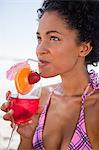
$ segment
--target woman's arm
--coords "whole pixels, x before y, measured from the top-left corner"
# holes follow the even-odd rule
[[[19,125],[17,131],[19,133],[20,137],[20,143],[18,149],[19,150],[33,150],[33,146],[32,142],[33,140],[33,136],[35,132],[35,130],[38,124],[39,117],[42,111],[42,107],[38,112],[37,114],[33,115],[33,116],[30,121],[26,122],[27,123],[21,124]]]
[[[27,138],[21,137],[20,139],[20,143],[18,149],[16,150],[34,150],[33,147],[32,142],[33,141]]]

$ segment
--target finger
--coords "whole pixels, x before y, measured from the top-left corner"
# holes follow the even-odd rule
[[[7,91],[6,96],[6,100],[9,100],[11,95],[11,91]]]
[[[28,122],[24,124],[20,124],[17,129],[17,131],[20,135],[26,137],[24,138],[28,138],[33,137],[33,133],[36,128],[37,124],[36,122],[36,125],[34,124],[32,120],[28,121]]]
[[[3,117],[4,120],[13,121],[13,116],[12,118],[13,112],[13,110],[11,110],[7,112]]]
[[[41,106],[39,106],[38,110],[31,118],[27,123],[32,124],[36,124],[37,123],[42,112],[44,108]]]
[[[42,112],[44,108],[43,106],[39,106],[38,109],[37,114],[39,114],[39,116]]]
[[[11,122],[10,126],[13,128],[15,128],[16,124],[13,122]]]
[[[29,121],[25,122],[20,124],[19,127],[23,127],[29,125],[33,125],[37,124],[40,114],[40,113],[37,112],[36,114],[31,117]]]
[[[34,114],[29,121],[22,123],[19,125],[18,126],[17,132],[20,134],[22,134],[24,128],[24,130],[25,130],[29,129],[28,128],[32,130],[33,129],[34,130],[37,126],[39,118],[40,115],[43,110],[43,108],[44,107],[40,106],[37,112],[36,114],[35,112],[35,116]],[[12,125],[13,127],[13,124]]]
[[[26,137],[24,136],[28,137],[32,137],[33,136],[33,132],[34,132],[37,126],[40,114],[41,113],[35,113],[37,114],[33,115],[31,119],[25,123],[20,123],[22,124],[18,125],[18,127],[17,131],[20,135]],[[40,110],[41,110],[41,109],[40,108]]]
[[[10,103],[6,102],[5,103],[4,102],[0,108],[2,111],[7,112],[8,110],[9,104]]]

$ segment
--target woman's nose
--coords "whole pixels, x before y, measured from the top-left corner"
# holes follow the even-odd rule
[[[47,54],[48,52],[49,51],[47,46],[45,45],[47,44],[41,43],[37,46],[36,51],[37,56],[38,55]]]

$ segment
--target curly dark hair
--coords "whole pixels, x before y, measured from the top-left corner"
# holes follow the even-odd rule
[[[91,64],[95,66],[97,66],[97,64],[99,61],[99,0],[44,0],[44,1],[41,8],[37,10],[38,14],[38,18],[40,19],[46,11],[55,11],[59,13],[60,17],[61,17],[65,20],[66,24],[68,19],[68,22],[70,29],[75,29],[78,31],[78,38],[80,42],[90,42],[90,43],[93,48],[91,52],[85,57],[86,65]]]

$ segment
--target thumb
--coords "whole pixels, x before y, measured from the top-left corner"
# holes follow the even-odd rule
[[[39,106],[38,109],[37,114],[41,114],[44,108],[43,106]]]

